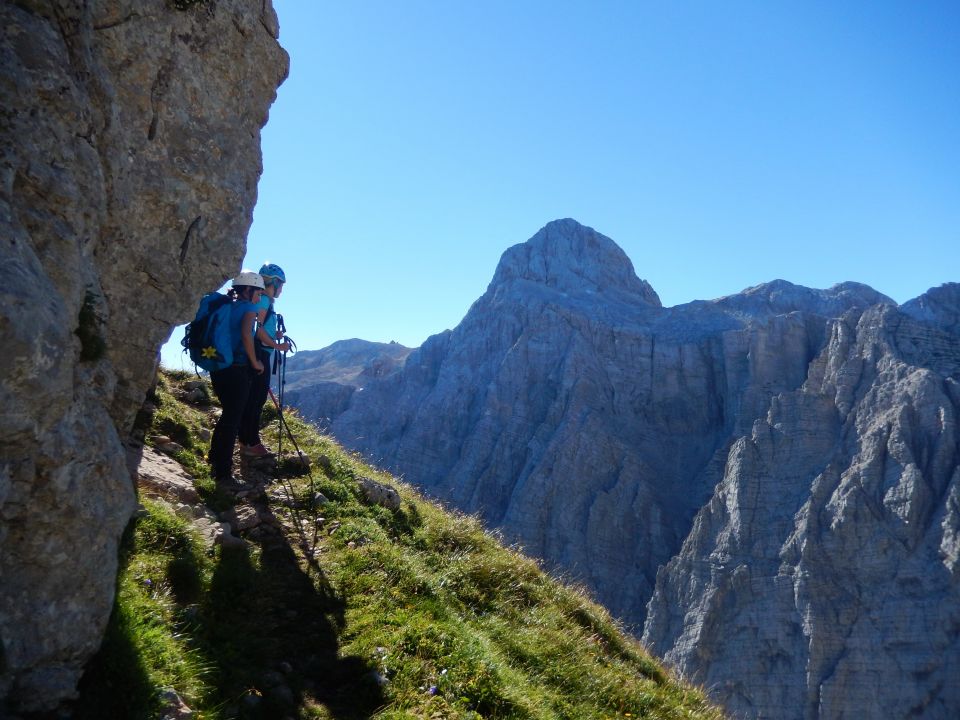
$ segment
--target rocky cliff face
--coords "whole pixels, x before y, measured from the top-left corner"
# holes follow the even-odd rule
[[[0,598],[0,710],[46,710],[72,694],[85,662],[97,648],[111,609],[118,539],[134,507],[134,489],[125,463],[123,443],[154,374],[158,348],[175,324],[191,316],[198,297],[235,272],[242,257],[261,171],[259,133],[288,62],[277,42],[277,20],[269,0],[207,0],[175,3],[158,0],[83,2],[24,0],[0,5],[0,229],[4,275],[0,324],[5,351],[0,361]]]
[[[613,611],[640,629],[654,649],[711,689],[732,710],[756,717],[839,717],[881,707],[945,718],[960,710],[960,700],[946,675],[958,658],[957,489],[960,340],[957,333],[958,285],[937,289],[902,308],[866,286],[850,283],[815,291],[778,280],[723,299],[665,309],[613,241],[571,220],[550,223],[528,242],[507,250],[488,289],[456,329],[431,338],[396,370],[370,382],[338,407],[317,407],[343,442],[376,458],[414,483],[497,526],[553,566],[586,582]]]
[[[773,396],[767,410],[731,447],[711,498],[697,516],[681,550],[658,575],[643,640],[689,676],[706,685],[733,713],[753,717],[838,718],[842,717],[953,718],[960,712],[960,581],[958,527],[960,516],[960,436],[956,422],[960,405],[960,337],[938,312],[914,312],[949,297],[943,308],[956,317],[960,286],[945,286],[900,309],[881,305],[828,322],[828,342],[812,361],[800,388]]]

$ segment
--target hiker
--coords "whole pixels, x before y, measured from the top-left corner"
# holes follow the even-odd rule
[[[270,369],[274,351],[285,352],[290,349],[290,344],[283,339],[283,331],[278,328],[278,317],[274,309],[274,302],[280,295],[286,280],[284,271],[277,264],[265,263],[259,270],[265,288],[258,305],[257,326],[255,344],[257,357],[267,370],[255,377],[243,414],[239,431],[240,449],[242,455],[253,458],[265,457],[273,455],[270,449],[263,445],[259,433],[262,413],[270,388]]]
[[[242,270],[232,283],[235,300],[230,306],[230,333],[233,349],[233,365],[210,373],[213,388],[221,404],[222,412],[213,431],[208,458],[214,478],[218,484],[230,486],[239,484],[232,474],[234,446],[238,436],[242,416],[255,378],[266,375],[264,363],[257,357],[254,341],[254,326],[257,316],[257,306],[264,288],[264,284],[260,274],[249,270]]]

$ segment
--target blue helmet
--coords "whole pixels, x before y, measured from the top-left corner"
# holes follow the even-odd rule
[[[279,280],[282,284],[286,282],[285,274],[282,268],[275,264],[271,263],[265,263],[260,269],[259,274],[266,278]]]

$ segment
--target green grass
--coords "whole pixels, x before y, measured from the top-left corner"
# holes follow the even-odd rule
[[[208,572],[209,560],[203,556],[184,522],[161,505],[147,500],[145,504],[149,514],[130,525],[123,539],[116,601],[101,651],[89,666],[81,684],[82,700],[75,712],[77,718],[123,717],[152,718],[158,709],[156,689],[172,686],[187,698],[198,700],[205,694],[210,667],[203,657],[189,642],[183,630],[192,620],[191,604],[201,596],[204,574]]]
[[[251,551],[204,551],[186,524],[159,504],[148,504],[149,515],[132,526],[124,545],[117,603],[104,646],[85,679],[80,708],[101,710],[101,717],[155,718],[159,688],[174,687],[200,718],[524,718],[721,718],[699,691],[676,681],[579,588],[563,585],[542,572],[536,562],[505,546],[475,519],[445,510],[349,453],[291,412],[284,414],[301,448],[313,459],[314,475],[284,478],[294,498],[293,507],[273,506],[285,525],[285,541],[252,546]],[[169,435],[185,448],[181,455],[189,468],[206,450],[198,435],[210,414],[177,401],[185,376],[166,374],[158,388],[153,432]],[[394,485],[404,501],[397,512],[365,504],[354,479],[361,474]],[[314,510],[309,499],[319,490],[330,502]],[[314,543],[315,513],[325,518]],[[270,689],[279,676],[287,690],[283,693]],[[275,411],[264,418],[275,427]],[[201,472],[198,486],[210,480]]]

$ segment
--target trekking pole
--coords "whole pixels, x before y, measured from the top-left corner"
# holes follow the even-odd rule
[[[316,505],[316,485],[309,459],[301,449],[282,413],[282,404],[270,389],[269,394],[277,408],[279,424],[286,432],[302,463],[306,462],[310,481],[310,506],[313,523],[312,540],[310,544],[311,553],[315,548],[318,536]],[[292,484],[285,483],[292,501],[294,494]],[[302,525],[294,504],[294,512],[302,534]]]
[[[274,400],[277,404],[278,416],[282,418],[283,402],[284,397],[287,350],[274,356],[273,373],[278,375],[278,388],[279,402],[275,397]],[[284,342],[287,342],[294,353],[296,352],[296,344],[292,338],[286,337],[286,327],[283,315],[278,313],[276,316],[277,320],[277,331],[278,337],[282,338]],[[278,422],[278,456],[282,455],[282,432],[281,423]]]
[[[277,410],[278,423],[277,458],[282,459],[282,450],[283,434],[285,430],[302,463],[306,462],[310,481],[310,506],[313,529],[312,540],[308,545],[309,553],[308,561],[311,565],[316,564],[315,553],[318,536],[316,505],[316,485],[309,459],[302,451],[283,415],[287,351],[275,353],[271,374],[278,375],[277,394],[268,385],[268,393]],[[302,520],[294,499],[295,493],[293,486],[286,478],[280,478],[291,500],[291,507],[302,541],[307,545]],[[277,314],[277,330],[280,337],[290,345],[290,349],[295,353],[297,349],[295,341],[286,335],[285,323],[282,314]]]
[[[283,406],[285,379],[286,357],[285,351],[278,356],[279,365],[278,382],[278,394],[279,398],[277,403],[278,415],[281,419],[282,424],[286,424],[283,420]],[[278,439],[278,454],[282,452],[282,434]]]
[[[282,407],[281,403],[271,389],[269,390],[269,394],[277,409],[279,424],[281,428],[285,430],[290,440],[298,454],[303,455],[290,429],[288,424],[283,416]]]
[[[279,367],[278,384],[279,404],[281,411],[282,409],[284,400],[286,379],[287,355],[287,351],[283,351]],[[296,353],[296,344],[290,337],[284,337],[284,341],[290,344],[292,352]]]

